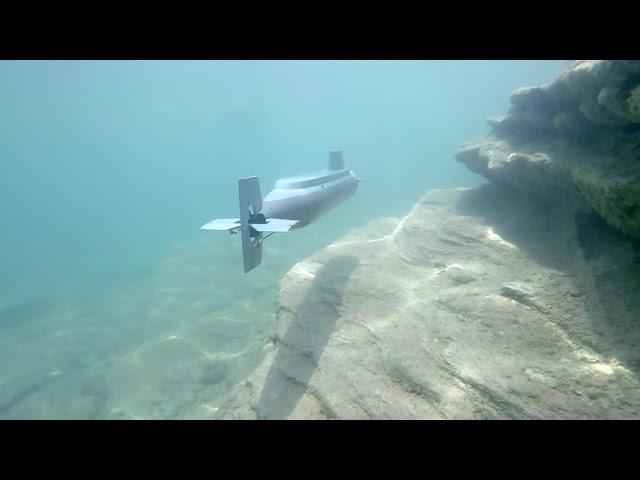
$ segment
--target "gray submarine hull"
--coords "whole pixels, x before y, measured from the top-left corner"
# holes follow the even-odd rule
[[[241,233],[243,262],[245,274],[262,263],[262,241],[273,233],[282,233],[308,225],[331,209],[351,197],[357,190],[359,181],[353,172],[344,168],[342,151],[330,152],[328,169],[304,175],[279,179],[272,190],[262,199],[258,177],[248,177],[239,179],[239,204],[240,218],[226,219],[215,219],[203,225],[200,229],[207,230],[228,231],[232,233]]]
[[[261,213],[267,218],[276,218],[298,220],[292,229],[301,228],[311,223],[324,214],[349,198],[355,193],[358,187],[358,180],[353,172],[346,170],[338,171],[324,171],[306,176],[302,181],[297,177],[278,180],[275,187],[263,200],[263,206]]]

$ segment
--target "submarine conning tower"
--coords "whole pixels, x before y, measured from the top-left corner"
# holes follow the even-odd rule
[[[344,170],[344,162],[343,155],[342,151],[331,151],[329,155],[329,170],[331,171]]]

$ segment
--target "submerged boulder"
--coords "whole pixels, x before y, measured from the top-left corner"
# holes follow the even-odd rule
[[[511,95],[511,108],[507,115],[487,120],[493,130],[491,135],[463,146],[455,157],[471,170],[484,176],[491,181],[509,184],[521,190],[547,198],[570,203],[577,212],[596,213],[610,225],[627,235],[640,239],[640,61],[577,61],[569,64],[557,79],[545,85],[518,89]]]
[[[488,184],[479,188],[428,192],[403,219],[377,219],[299,263],[282,279],[275,327],[264,347],[265,357],[256,370],[229,394],[200,410],[213,418],[414,419],[640,418],[640,297],[640,250],[636,242],[619,234],[595,216],[575,216],[569,205],[546,203],[506,185]]]

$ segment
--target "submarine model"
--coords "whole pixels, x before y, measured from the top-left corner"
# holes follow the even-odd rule
[[[328,169],[304,175],[279,179],[272,190],[262,199],[259,182],[256,176],[239,179],[239,208],[240,218],[211,220],[202,226],[202,230],[227,231],[233,234],[241,233],[244,270],[245,274],[257,267],[262,262],[262,244],[265,239],[277,233],[282,233],[309,225],[323,214],[348,199],[356,192],[359,181],[353,171],[344,168],[344,159],[341,151],[331,151],[329,155]]]

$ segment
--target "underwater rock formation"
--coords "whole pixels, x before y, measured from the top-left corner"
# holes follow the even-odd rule
[[[564,205],[545,202],[503,184],[491,183],[478,188],[428,192],[403,219],[378,218],[294,266],[282,280],[275,327],[264,347],[265,357],[256,370],[228,394],[195,410],[193,416],[209,418],[366,419],[497,419],[640,418],[640,296],[640,250],[636,241],[617,232],[596,216],[577,216]]]
[[[511,96],[511,108],[506,116],[488,119],[493,131],[488,137],[465,145],[455,157],[474,172],[481,174],[491,181],[506,183],[525,191],[550,199],[558,199],[570,205],[578,212],[595,212],[610,225],[628,235],[640,238],[640,61],[576,61],[570,63],[557,79],[546,85],[517,89]]]
[[[192,415],[206,418],[315,419],[640,419],[640,206],[640,61],[580,61],[570,63],[556,80],[544,86],[519,89],[511,97],[512,108],[505,117],[489,120],[493,133],[460,149],[455,158],[492,182],[477,188],[427,192],[404,219],[377,219],[294,266],[282,280],[274,329],[264,347],[264,358],[253,373],[229,393],[195,409]]]

